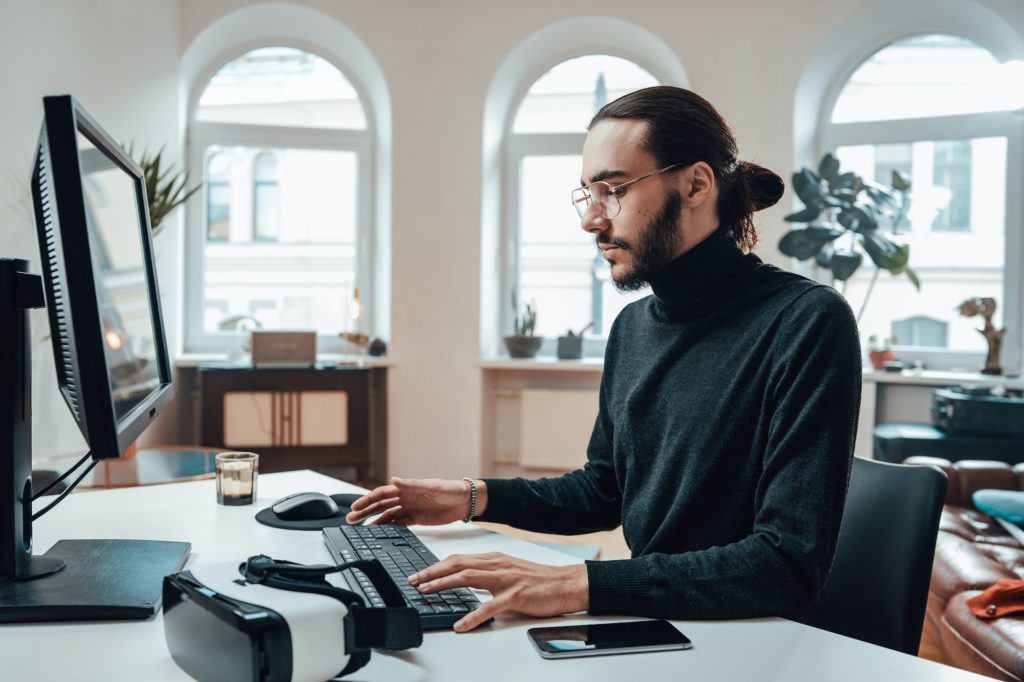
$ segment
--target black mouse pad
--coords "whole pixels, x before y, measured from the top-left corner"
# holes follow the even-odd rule
[[[258,522],[271,527],[292,530],[320,530],[326,527],[336,527],[342,525],[348,525],[345,519],[351,508],[351,504],[363,495],[357,494],[336,494],[329,497],[338,505],[339,511],[333,516],[320,519],[304,520],[282,520],[273,512],[271,507],[267,507],[259,511],[255,517]]]

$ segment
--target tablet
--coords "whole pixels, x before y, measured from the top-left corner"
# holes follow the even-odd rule
[[[664,620],[641,620],[639,621],[531,628],[527,633],[540,655],[545,658],[561,658],[688,649],[692,648],[692,642],[670,623]]]

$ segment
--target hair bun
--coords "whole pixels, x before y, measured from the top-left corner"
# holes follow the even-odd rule
[[[759,211],[775,205],[783,195],[785,188],[785,183],[781,177],[769,169],[747,161],[739,161],[737,170],[748,187],[754,210]]]

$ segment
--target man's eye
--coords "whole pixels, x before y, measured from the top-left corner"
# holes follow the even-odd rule
[[[611,194],[618,198],[623,196],[626,192],[627,188],[623,186],[614,186],[610,191]]]

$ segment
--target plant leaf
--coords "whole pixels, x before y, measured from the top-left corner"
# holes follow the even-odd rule
[[[824,202],[825,192],[820,180],[810,169],[805,168],[793,174],[793,189],[806,206],[821,206]]]
[[[860,179],[855,172],[845,172],[837,176],[838,177],[831,184],[834,189],[842,188],[843,189],[853,189],[855,185]]]
[[[784,254],[802,261],[810,258],[816,255],[822,247],[842,235],[844,231],[820,225],[811,225],[805,228],[792,230],[783,237],[779,244],[779,250]]]
[[[917,291],[921,291],[921,283],[919,278],[915,271],[909,267],[905,267],[904,272],[910,280],[915,287]]]
[[[837,178],[840,165],[839,161],[831,152],[827,152],[822,158],[819,164],[818,171],[818,176],[831,186]]]
[[[814,220],[818,218],[822,210],[820,206],[808,206],[797,212],[788,215],[783,219],[787,222],[793,222],[806,223]]]
[[[829,244],[825,244],[818,252],[815,256],[815,263],[822,268],[829,269],[831,268],[831,261],[835,251]]]
[[[894,189],[901,192],[908,192],[911,188],[911,183],[909,178],[893,168],[891,179],[891,184]]]
[[[832,256],[830,265],[833,276],[838,280],[845,281],[854,274],[861,264],[863,260],[863,256],[860,252],[847,249],[836,250]]]
[[[862,232],[864,247],[869,256],[878,267],[886,270],[895,275],[900,274],[906,267],[909,257],[909,246],[896,244],[876,231]]]

